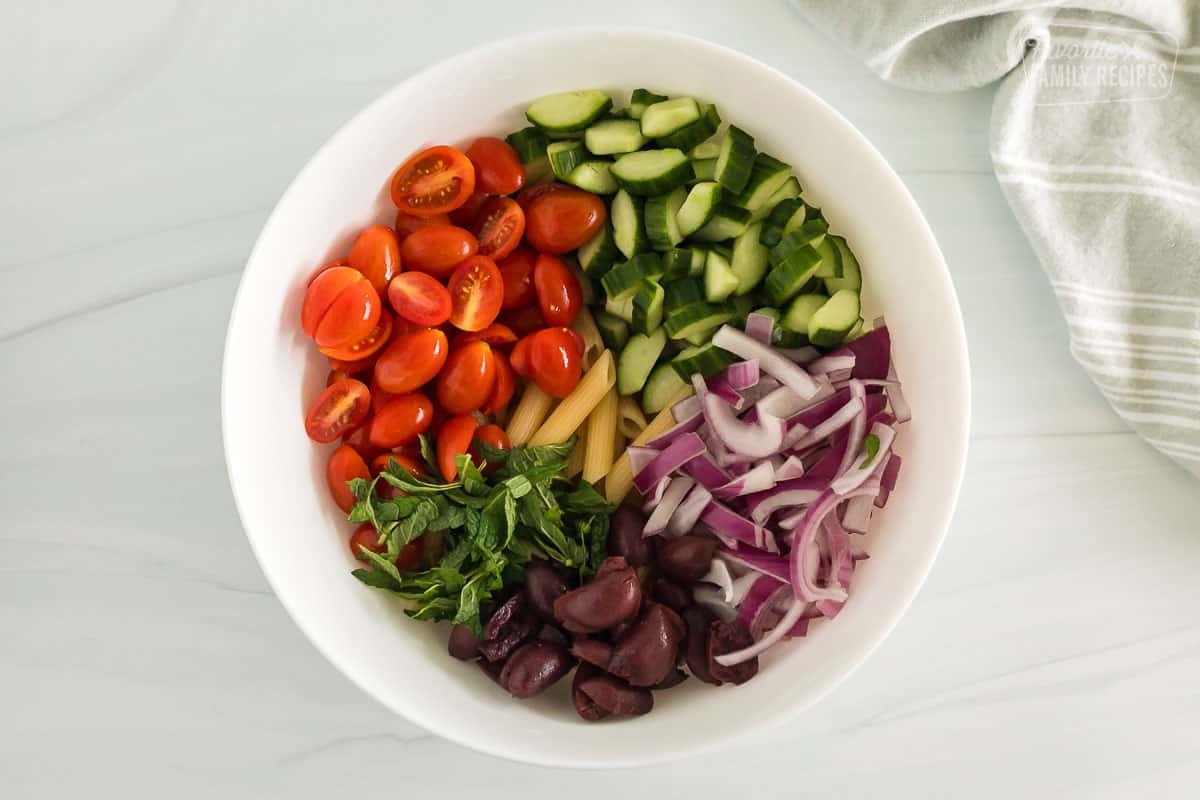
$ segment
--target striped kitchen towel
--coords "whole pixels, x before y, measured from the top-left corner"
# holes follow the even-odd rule
[[[1049,276],[1071,331],[1071,351],[1118,413],[1152,445],[1200,476],[1200,46],[1200,5],[1193,0],[1083,0],[1067,6],[1045,0],[793,0],[797,9],[860,55],[886,80],[923,91],[965,89],[1000,81],[992,116],[992,159],[1002,188]]]

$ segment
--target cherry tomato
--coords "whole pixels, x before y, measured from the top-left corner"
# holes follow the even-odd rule
[[[510,364],[514,372],[519,376],[523,378],[531,378],[530,351],[530,347],[533,337],[537,333],[531,333],[526,335],[516,343],[511,352],[509,358]]]
[[[535,198],[528,206],[526,236],[530,244],[541,253],[562,254],[578,248],[592,238],[606,222],[607,212],[603,201],[595,195],[581,190],[568,188],[543,194]]]
[[[386,289],[389,280],[400,271],[402,262],[400,245],[393,230],[385,225],[374,225],[365,229],[357,238],[351,248],[348,258],[349,265],[364,274],[378,293],[382,294]]]
[[[438,329],[422,328],[408,333],[397,335],[380,356],[375,366],[374,378],[384,390],[398,394],[411,392],[432,380],[446,363],[449,350],[446,335]]]
[[[572,189],[569,185],[557,182],[549,182],[526,186],[515,198],[524,211],[528,212],[530,204],[539,197],[552,192]]]
[[[478,244],[478,253],[500,259],[512,252],[520,242],[525,228],[525,214],[519,205],[512,199],[505,197],[494,197],[482,208],[473,225]],[[598,200],[603,208],[603,203]]]
[[[405,239],[400,252],[406,269],[427,273],[442,280],[449,275],[457,264],[475,253],[478,248],[478,243],[473,235],[468,231],[452,225],[426,226],[412,233]]]
[[[327,270],[334,267],[346,267],[350,266],[348,259],[344,257],[335,259],[324,265],[312,273],[305,286],[310,285],[315,280],[318,275]]]
[[[416,440],[418,436],[429,429],[432,419],[432,403],[425,395],[418,393],[399,395],[385,403],[373,416],[368,434],[369,440],[374,446],[389,448],[400,446]]]
[[[391,314],[385,311],[381,311],[378,323],[365,337],[351,344],[338,347],[319,347],[320,352],[333,360],[350,363],[359,362],[366,362],[383,348],[391,338],[393,331],[393,320]]]
[[[480,410],[486,414],[494,414],[507,405],[515,393],[517,377],[507,357],[501,352],[493,350],[493,355],[496,375],[493,390]]]
[[[525,170],[519,155],[508,143],[501,139],[493,137],[481,137],[473,142],[465,153],[475,168],[477,186],[479,190],[493,194],[506,195],[518,191],[525,183]]]
[[[365,560],[360,548],[364,548],[375,553],[386,553],[386,543],[380,543],[378,533],[371,523],[365,523],[354,530],[349,540],[349,548],[356,559]],[[420,562],[424,553],[424,538],[417,538],[402,548],[395,562],[398,569],[404,571],[413,570]]]
[[[539,308],[542,317],[548,325],[567,327],[573,323],[583,304],[583,296],[580,284],[576,276],[563,260],[553,255],[541,254],[537,257],[533,274],[533,280]]]
[[[436,445],[438,466],[444,480],[453,481],[457,475],[457,467],[455,461],[456,455],[468,453],[477,425],[476,419],[467,414],[450,417],[444,422],[438,432]]]
[[[473,194],[463,205],[450,213],[449,218],[451,224],[466,228],[471,228],[482,208],[491,197],[487,192],[479,191]]]
[[[384,450],[370,443],[368,436],[372,416],[370,412],[354,429],[342,434],[341,443],[352,447],[366,460],[370,460]]]
[[[370,409],[370,399],[369,390],[365,384],[353,379],[342,379],[329,386],[319,395],[310,408],[305,419],[306,434],[315,441],[323,443],[331,442],[354,428],[364,420]]]
[[[480,442],[496,450],[511,450],[511,442],[505,431],[497,425],[489,424],[481,426],[475,430],[472,443],[469,452],[473,461],[479,464],[487,461],[478,446]],[[485,474],[493,472],[501,466],[496,462],[490,462],[482,469]]]
[[[395,459],[398,464],[414,477],[420,477],[425,475],[425,469],[421,462],[415,458],[404,453],[386,452],[375,457],[370,466],[371,472],[377,474],[384,471],[391,459]]]
[[[458,333],[451,341],[451,348],[455,349],[471,341],[483,341],[494,347],[511,345],[517,341],[517,335],[507,326],[502,323],[496,322],[478,331]]]
[[[520,336],[527,335],[543,328],[546,324],[536,304],[507,312],[502,315],[502,322],[510,327]]]
[[[378,294],[364,275],[352,267],[333,267],[319,274],[308,286],[301,311],[301,325],[304,332],[315,340],[319,347],[334,347],[351,345],[365,338],[379,322],[381,306]]]
[[[568,329],[569,332],[576,346],[577,351],[582,359],[586,348],[586,344],[581,334],[579,334],[575,329]]]
[[[452,147],[439,145],[427,149],[415,155],[399,167],[393,175],[390,184],[391,199],[398,209],[419,217],[426,217],[449,212],[463,205],[474,191],[475,179],[474,167],[464,154]]]
[[[436,392],[439,407],[451,414],[465,414],[478,409],[487,401],[493,390],[496,376],[495,360],[490,346],[483,341],[469,342],[461,348],[451,352],[442,371],[438,375]]]
[[[366,464],[361,455],[351,446],[342,444],[331,453],[326,466],[326,480],[334,501],[342,511],[349,512],[355,503],[355,497],[346,483],[355,478],[370,479],[370,473]]]
[[[331,368],[327,376],[326,387],[330,386],[335,382],[342,379],[346,379],[352,377],[352,373],[350,373],[338,368],[332,368],[331,364]]]
[[[369,387],[371,394],[371,403],[372,413],[377,412],[382,405],[388,401],[400,395],[385,390],[379,385],[377,376],[373,373]]]
[[[389,302],[398,315],[412,323],[425,326],[437,326],[447,321],[450,317],[452,303],[449,291],[431,275],[420,272],[405,272],[393,278],[389,285],[387,294]]]
[[[398,241],[403,242],[406,237],[421,228],[433,225],[450,225],[450,217],[445,214],[437,214],[426,217],[420,217],[398,210],[393,227]]]
[[[581,374],[581,360],[578,345],[570,330],[565,328],[548,328],[534,334],[529,346],[529,365],[534,381],[545,392],[553,397],[560,398],[566,397],[578,384]]]
[[[533,283],[533,270],[537,255],[531,248],[521,245],[508,255],[496,262],[502,276],[504,289],[502,308],[506,310],[532,305],[536,299]]]
[[[414,540],[403,546],[395,562],[398,570],[403,571],[410,571],[415,569],[420,563],[423,557],[425,545],[424,538],[422,537]]]
[[[448,283],[452,304],[450,322],[457,328],[468,331],[481,331],[495,321],[499,313],[503,296],[502,276],[492,259],[483,255],[477,255],[466,260],[456,268]]]

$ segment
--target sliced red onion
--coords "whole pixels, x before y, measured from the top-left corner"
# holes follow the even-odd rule
[[[711,430],[727,448],[735,453],[752,458],[763,458],[781,450],[786,432],[784,419],[768,414],[760,413],[756,422],[747,423],[740,420],[730,405],[714,393],[703,398],[704,415]]]
[[[661,534],[666,530],[668,523],[679,507],[685,497],[695,484],[692,479],[684,476],[677,476],[669,479],[669,484],[658,503],[653,509],[643,529],[643,536],[651,536]]]
[[[632,470],[635,475],[643,470],[658,456],[660,451],[654,448],[642,446],[636,446],[630,445],[626,450],[629,457]]]
[[[740,548],[736,550],[721,548],[718,552],[721,557],[734,564],[746,567],[755,572],[763,574],[783,583],[790,584],[790,567],[787,559],[783,556],[768,553],[750,548]]]
[[[816,502],[809,506],[794,535],[790,557],[791,581],[795,595],[800,601],[809,602],[824,600],[844,601],[847,593],[839,587],[831,586],[822,587],[817,584],[817,574],[819,567],[819,546],[818,538],[824,518],[835,509],[841,498],[827,489]]]
[[[682,434],[696,431],[704,422],[704,417],[700,412],[690,418],[678,423],[659,436],[647,442],[646,447],[660,450],[665,448]]]
[[[765,528],[738,514],[722,503],[712,499],[699,519],[717,534],[731,540],[744,543],[757,548],[770,551],[777,548],[774,538],[768,535]]]
[[[671,407],[672,416],[678,424],[702,415],[701,414],[701,406],[699,398],[695,395],[691,395],[681,400]]]
[[[776,351],[728,325],[724,325],[713,335],[712,345],[726,350],[744,359],[754,359],[758,361],[761,370],[771,375],[790,388],[803,398],[810,398],[816,394],[819,387],[817,383],[805,370]]]
[[[811,458],[807,454],[804,458],[806,473],[805,477],[830,481],[835,478],[849,440],[847,431],[843,430],[830,438],[830,445],[822,451],[815,451],[820,453],[819,457],[814,454]]]
[[[817,359],[805,366],[811,375],[826,374],[847,370],[853,370],[856,359],[852,352],[839,351]]]
[[[847,447],[847,453],[854,452],[853,456],[845,460],[842,464],[849,464],[849,468],[829,485],[835,493],[843,496],[862,485],[874,472],[882,473],[885,462],[890,461],[890,452],[896,430],[876,422],[870,429],[870,434],[878,439],[878,447],[874,457],[868,464],[867,460],[871,458],[862,444],[855,450]],[[850,442],[856,441],[851,433]]]
[[[772,391],[757,402],[748,414],[766,413],[775,416],[787,418],[790,424],[790,418],[808,405],[809,401],[802,398],[787,386],[781,386]]]
[[[893,491],[896,485],[901,466],[901,458],[897,453],[892,453],[890,458],[881,475],[881,483],[883,487],[889,491]]]
[[[818,401],[804,404],[787,416],[787,422],[790,430],[795,427],[801,427],[807,430],[813,428],[826,421],[846,404],[851,398],[851,394],[848,388],[843,388]]]
[[[790,360],[798,364],[805,365],[815,360],[821,356],[820,352],[815,348],[811,346],[803,346],[798,348],[776,348],[776,351]]]
[[[746,406],[756,404],[781,386],[776,379],[769,376],[761,376],[758,382],[753,386],[740,391],[740,393]],[[776,416],[787,416],[787,414],[773,414]]]
[[[696,526],[702,514],[712,500],[712,495],[704,486],[697,484],[692,487],[669,520],[667,524],[667,532],[674,536],[692,532]]]
[[[849,536],[837,520],[836,515],[830,514],[823,520],[822,529],[827,549],[830,555],[830,570],[829,579],[830,585],[837,585],[848,594],[854,567],[854,562],[849,545]],[[829,618],[835,617],[844,605],[844,601],[822,600],[815,605],[821,614]]]
[[[852,370],[848,369],[843,369],[830,372],[824,376],[834,385],[837,385],[848,380],[852,377]]]
[[[744,599],[738,606],[738,619],[751,629],[751,634],[757,639],[766,629],[760,630],[757,635],[754,629],[755,622],[761,619],[763,610],[769,610],[773,597],[781,588],[787,590],[790,596],[790,587],[787,583],[782,584],[772,578],[756,573],[752,573],[754,580]]]
[[[865,549],[865,547],[857,542],[854,538],[851,538],[849,542],[851,557],[855,562],[868,559],[869,555]]]
[[[735,607],[739,607],[744,601],[753,586],[762,576],[754,572],[749,572],[733,579],[733,593],[731,602]]]
[[[705,452],[706,447],[703,440],[696,433],[687,433],[680,436],[639,471],[635,470],[634,486],[642,495],[647,495],[662,478],[669,476],[687,462]]]
[[[716,463],[711,454],[705,452],[683,466],[682,471],[710,490],[715,489],[728,483],[732,480],[732,475],[726,470]]]
[[[725,402],[734,408],[740,410],[744,403],[742,396],[730,384],[727,379],[719,375],[707,380],[707,388],[709,393]]]
[[[748,315],[745,324],[745,331],[748,336],[765,345],[770,345],[772,342],[772,336],[775,322],[773,318],[767,315],[755,312]]]
[[[911,409],[906,400],[901,388],[898,384],[888,389],[887,396],[894,414],[899,423],[904,423],[910,421],[912,417]]]
[[[851,397],[847,402],[824,421],[797,437],[793,438],[790,432],[784,443],[785,448],[795,450],[802,450],[826,439],[841,429],[850,425],[858,414],[862,412],[865,404],[860,399]]]
[[[891,343],[889,329],[879,320],[875,328],[862,336],[848,343],[830,355],[854,354],[855,358],[853,377],[863,379],[882,379],[888,377],[891,360]]]
[[[852,533],[865,533],[868,528],[873,510],[873,499],[869,496],[863,495],[852,499],[847,502],[843,513],[842,526]]]
[[[737,477],[718,487],[713,492],[714,496],[721,499],[728,499],[767,490],[776,485],[775,469],[770,462],[762,462]]]
[[[745,508],[755,522],[764,523],[777,511],[807,505],[817,500],[827,486],[827,481],[804,477],[778,483],[772,488],[766,491],[745,496]]]
[[[744,458],[743,460],[733,461],[726,467],[733,477],[736,478],[743,476],[750,471],[749,458]]]
[[[850,380],[848,388],[851,397],[859,400],[863,408],[850,424],[847,441],[851,444],[845,450],[837,472],[838,476],[843,476],[854,465],[854,458],[859,450],[855,444],[863,440],[867,422],[866,397],[866,389],[859,381]]]
[[[723,591],[708,585],[695,585],[692,590],[693,599],[700,605],[705,607],[721,620],[730,621],[736,618],[737,610],[729,603],[725,601]]]
[[[642,508],[644,511],[648,512],[660,503],[667,488],[670,482],[670,477],[664,477],[655,485],[650,493],[645,497]]]
[[[794,624],[801,620],[806,607],[805,603],[796,602],[792,604],[777,625],[768,633],[749,647],[723,655],[716,656],[714,660],[723,666],[731,666],[753,658],[768,649],[786,636]]]
[[[781,464],[775,467],[775,477],[777,481],[783,481],[803,477],[805,472],[802,459],[796,456],[788,456]]]
[[[723,593],[725,602],[734,604],[734,593],[733,578],[726,563],[720,559],[714,558],[707,573],[699,579],[699,581],[717,586]]]
[[[883,487],[881,487],[878,495],[874,499],[874,506],[878,508],[884,508],[886,505],[890,496],[890,491]]]
[[[717,377],[723,377],[734,390],[740,392],[757,385],[760,380],[760,369],[757,360],[747,360],[734,363],[721,372]]]

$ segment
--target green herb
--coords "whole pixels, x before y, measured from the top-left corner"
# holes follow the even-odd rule
[[[465,455],[457,457],[458,479],[446,483],[415,478],[393,459],[375,480],[353,479],[349,485],[357,501],[349,515],[350,521],[371,523],[379,533],[384,553],[362,552],[368,566],[354,571],[355,577],[372,587],[390,590],[411,602],[407,613],[417,619],[450,619],[480,633],[480,604],[496,592],[521,580],[525,562],[539,555],[578,570],[584,579],[593,573],[605,557],[610,515],[613,509],[591,485],[581,481],[577,487],[565,479],[566,461],[575,439],[559,444],[498,450],[479,442],[485,463],[500,466],[488,475]],[[441,555],[422,572],[400,572],[394,563],[403,547],[429,531],[443,531]],[[381,479],[405,495],[385,500],[374,490]],[[421,438],[421,451],[435,474],[434,455],[428,440]]]
[[[863,448],[868,456],[859,464],[859,469],[865,469],[873,463],[878,454],[880,447],[880,440],[875,434],[867,434],[863,441]]]

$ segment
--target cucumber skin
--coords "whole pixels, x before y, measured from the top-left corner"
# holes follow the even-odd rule
[[[622,350],[617,363],[617,383],[618,393],[622,395],[630,395],[642,389],[650,373],[665,347],[667,338],[664,329],[660,328],[648,335],[632,335]]]

